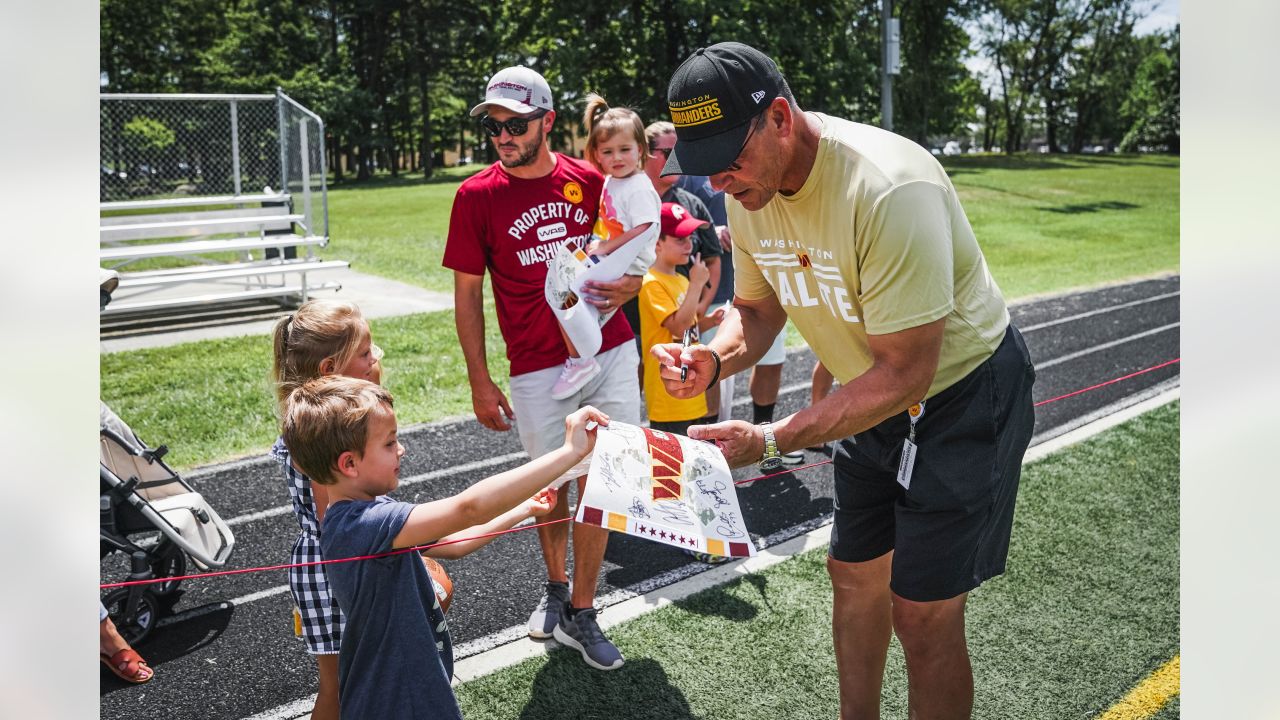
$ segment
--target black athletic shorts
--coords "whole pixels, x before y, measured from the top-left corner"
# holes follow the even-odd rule
[[[835,514],[829,553],[836,561],[867,562],[894,550],[890,588],[899,596],[915,601],[933,601],[951,598],[969,591],[1005,569],[1022,460],[1033,433],[1034,417],[1031,391],[1036,374],[1021,334],[1011,324],[995,353],[969,375],[927,400],[916,430],[917,454],[908,490],[898,483],[898,466],[910,426],[907,412],[899,413],[867,431],[839,441],[835,454]]]

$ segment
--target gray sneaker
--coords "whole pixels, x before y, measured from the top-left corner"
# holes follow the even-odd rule
[[[529,636],[538,639],[546,639],[551,637],[560,617],[570,600],[570,588],[567,583],[547,582],[545,591],[536,608],[531,615],[528,624]]]
[[[594,608],[582,610],[570,619],[567,609],[554,630],[554,636],[557,641],[564,645],[578,650],[588,665],[599,670],[610,670],[620,668],[625,662],[619,650],[605,636],[599,627],[597,620],[597,610]]]

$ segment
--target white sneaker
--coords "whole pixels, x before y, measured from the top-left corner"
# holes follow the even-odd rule
[[[557,400],[566,399],[580,390],[601,371],[599,364],[592,358],[583,361],[570,358],[566,362],[551,391],[551,398]]]

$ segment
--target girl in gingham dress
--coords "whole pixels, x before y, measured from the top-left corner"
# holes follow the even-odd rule
[[[334,374],[380,382],[382,352],[372,341],[369,327],[356,305],[345,301],[311,300],[276,324],[274,332],[274,375],[278,403],[281,407],[292,390],[315,377]],[[318,659],[319,689],[311,717],[315,720],[337,719],[339,715],[338,680],[338,655],[344,618],[329,588],[324,565],[314,565],[289,569],[289,585],[301,617],[302,632],[308,651]],[[315,484],[293,464],[282,439],[278,439],[269,452],[281,465],[301,532],[292,550],[290,564],[322,561],[320,546],[320,524],[329,500],[324,485]]]

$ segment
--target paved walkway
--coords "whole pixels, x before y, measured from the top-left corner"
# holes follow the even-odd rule
[[[106,317],[101,337],[101,351],[105,353],[164,346],[207,339],[265,334],[269,333],[274,324],[286,311],[278,306],[258,305],[254,308],[221,315],[168,320],[163,324],[119,326],[118,318]],[[316,280],[341,282],[341,290],[320,290],[311,295],[316,298],[334,297],[355,302],[367,318],[374,318],[445,310],[453,308],[452,294],[431,291],[409,284],[344,269],[317,275]]]

